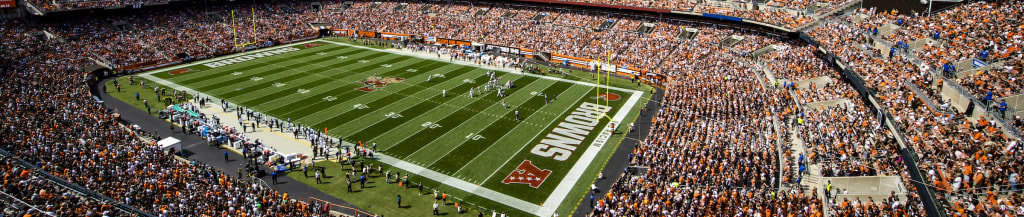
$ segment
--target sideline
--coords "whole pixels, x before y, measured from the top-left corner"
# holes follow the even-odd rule
[[[591,165],[593,160],[607,142],[607,139],[595,139],[553,191],[549,195],[542,205],[534,204],[512,196],[499,192],[450,176],[380,153],[375,153],[379,160],[392,166],[487,199],[532,214],[545,217],[553,215],[585,172]],[[566,82],[593,87],[602,87],[632,93],[629,99],[612,118],[612,122],[605,126],[597,136],[606,138],[610,136],[610,125],[613,123],[617,125],[632,111],[644,93],[638,90],[633,90],[559,78],[532,74],[460,61],[452,61],[448,63],[500,71],[508,73],[534,77],[562,82]],[[182,65],[154,70],[138,74],[143,78],[148,79],[161,85],[198,94],[202,97],[208,97],[212,99],[221,99],[157,77],[152,74],[234,57],[245,54],[239,53],[231,55],[219,57]],[[358,46],[320,39],[297,43],[282,45],[250,51],[255,52],[315,42],[321,42],[372,50],[376,51],[425,59],[444,60],[428,55],[418,55],[407,52]],[[277,133],[275,135],[305,146],[310,145],[283,134]],[[342,145],[354,145],[354,144],[342,141]]]

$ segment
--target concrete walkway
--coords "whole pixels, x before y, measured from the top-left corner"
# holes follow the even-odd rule
[[[538,216],[551,216],[564,200],[570,190],[575,186],[585,170],[590,167],[593,159],[604,144],[595,142],[594,147],[588,148],[573,168],[559,184],[543,204],[533,204],[511,196],[498,192],[443,174],[383,154],[375,153],[376,157],[383,162],[398,168],[412,173],[477,195]],[[313,146],[301,136],[296,137],[286,128],[283,132],[280,128],[271,129],[261,124],[256,130],[250,127],[244,134],[252,140],[259,139],[266,146],[285,155],[296,153],[312,156]],[[156,77],[150,74],[175,69],[171,67],[144,74],[140,76],[164,86],[179,90],[186,90],[191,93],[199,93],[200,97],[208,98],[212,101],[199,110],[203,113],[219,118],[222,125],[229,126],[241,130],[238,120],[234,113],[239,106],[229,102],[227,108],[222,108],[218,103],[220,99],[203,93]],[[462,60],[451,60],[454,64],[468,65],[516,74],[589,86],[596,86],[595,84],[552,77],[524,73],[514,68],[508,67],[495,67]],[[439,55],[423,52],[414,52],[402,49],[387,49],[365,48],[373,50],[428,59],[447,60],[447,55]],[[638,103],[643,92],[613,87],[608,88],[632,93],[623,108],[629,108]],[[622,121],[631,109],[621,109],[613,118],[614,122],[618,123]],[[322,42],[346,46],[356,46],[343,43],[325,40],[312,40],[304,43],[317,42]],[[355,146],[351,143],[340,141],[342,148]],[[312,161],[329,160],[324,157],[318,157]],[[334,153],[338,150],[331,146],[328,153]],[[233,147],[227,147],[232,151],[236,153],[242,153]],[[205,63],[201,61],[192,64],[179,66],[184,67],[191,65]],[[250,124],[251,120],[242,120],[243,124]],[[606,128],[599,132],[608,132]]]
[[[114,109],[121,115],[121,119],[140,126],[143,131],[158,134],[161,138],[173,137],[181,140],[183,158],[207,164],[220,171],[227,174],[235,174],[246,165],[243,157],[237,150],[223,146],[213,146],[207,145],[205,139],[195,134],[184,134],[179,127],[174,127],[168,122],[119,100],[98,88],[93,88],[91,91],[102,100],[105,107]],[[288,193],[291,198],[306,202],[311,197],[327,201],[337,205],[357,209],[364,213],[367,212],[347,202],[287,176],[278,177],[278,184],[274,184],[269,176],[259,178],[281,193]],[[203,112],[213,115],[220,107],[206,107]],[[224,124],[232,121],[224,116],[219,116]],[[228,153],[228,159],[224,160],[224,153]],[[311,150],[307,153],[312,153],[310,146],[304,146]],[[351,215],[351,211],[341,214]],[[293,142],[280,144],[297,144]],[[282,150],[293,150],[291,149],[278,149]],[[233,124],[237,126],[237,121]]]

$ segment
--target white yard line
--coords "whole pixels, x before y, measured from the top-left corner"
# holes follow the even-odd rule
[[[528,213],[535,213],[542,208],[538,205],[486,188],[480,186],[466,181],[442,174],[437,172],[405,161],[399,160],[383,154],[376,154],[375,156],[379,157],[380,161],[409,172],[455,188],[491,200]]]
[[[403,95],[407,97],[419,99],[419,100],[433,102],[439,104],[438,108],[439,107],[450,107],[456,109],[465,109],[476,113],[480,113],[496,117],[500,117],[497,115],[483,112],[483,110],[479,110],[468,108],[464,105],[460,106],[456,105],[451,105],[451,101],[442,103],[432,99],[429,99],[441,94],[434,94],[433,96],[426,98],[422,98],[414,95],[418,93],[408,94],[403,94],[397,93],[400,91],[391,91],[384,89],[378,89],[393,94]],[[468,104],[470,104],[479,101],[489,102],[494,103],[498,103],[498,101],[487,100],[483,98],[479,98]],[[452,97],[456,97],[468,95],[469,94],[463,93],[451,93]],[[436,93],[440,93],[440,89],[436,89],[431,87],[432,88],[423,88],[426,90],[437,90]],[[540,125],[535,123],[523,122],[525,124],[531,125],[539,127]],[[458,79],[454,79],[450,81],[454,81]],[[409,108],[402,110],[403,112]],[[530,111],[536,111],[535,109]],[[414,86],[419,86],[417,85],[411,85]]]
[[[568,194],[578,181],[607,141],[607,138],[611,136],[609,125],[606,125],[600,132],[598,136],[577,161],[572,168],[561,181],[553,192],[549,196],[540,210],[534,213],[540,216],[552,216]],[[640,91],[635,91],[629,99],[612,119],[612,123],[619,125],[633,107],[639,100],[642,95]],[[605,136],[605,140],[600,138]]]
[[[421,131],[425,130],[425,128],[421,128],[421,129],[413,133],[409,133],[408,136],[401,140],[393,144],[383,151],[391,150],[390,149],[410,138],[412,138],[412,135],[419,133]],[[473,115],[475,116],[481,113],[488,115],[495,116],[493,117],[498,117],[498,119],[504,118],[497,115],[489,114],[490,113],[476,112],[478,113]],[[456,113],[457,113],[457,111],[449,114],[437,120],[438,121],[442,120]],[[413,153],[405,157],[407,157],[411,156],[420,150],[427,146],[424,146],[419,149]],[[441,137],[438,137],[425,144],[427,144],[428,145],[436,140],[440,138]],[[556,82],[552,82],[552,83],[545,87],[545,90],[548,86],[549,87],[555,83]],[[462,109],[460,108],[465,108],[466,105],[464,105],[458,108]],[[514,94],[518,93],[521,91],[517,91],[515,92],[511,94]],[[529,124],[537,125],[539,124],[536,124],[531,123]],[[452,131],[449,131],[444,134],[446,134]],[[376,136],[380,138],[381,135]],[[483,98],[482,98],[478,100],[483,100]],[[495,104],[491,106],[495,106],[497,104]],[[483,97],[482,94],[481,97]],[[529,99],[528,97],[527,100]]]
[[[357,82],[359,79],[355,81],[344,81],[344,79],[355,76],[360,76],[364,79],[367,78],[363,76],[368,76],[373,71],[366,71],[368,72],[357,73],[353,75],[347,76],[343,79],[339,79],[342,84]],[[315,103],[311,104],[307,104],[297,108],[293,108],[292,111],[297,111],[302,110],[308,107],[316,105]],[[267,109],[269,110],[274,110],[282,107],[292,105],[289,103],[283,103],[285,104],[278,105],[272,108]],[[352,92],[360,90],[353,89],[351,90],[344,91],[338,94],[338,96]],[[297,117],[296,120],[302,119],[307,117],[311,115],[320,115],[316,113],[314,113],[301,117]],[[331,89],[331,91],[336,90],[342,86],[338,86]],[[398,87],[402,85],[396,85],[402,83],[391,84]],[[408,77],[408,79],[415,77],[421,75],[415,75],[412,77]],[[404,88],[407,88],[416,85],[411,85]],[[335,106],[332,106],[324,109],[329,109]],[[325,77],[325,79],[332,79],[329,77]],[[330,84],[335,82],[330,82],[324,85]],[[377,89],[382,91],[385,89]],[[312,90],[312,88],[308,90]],[[291,102],[294,103],[296,102]]]
[[[446,156],[459,147],[460,147],[466,143],[465,141],[464,141],[457,146],[451,149],[443,155],[440,155],[440,157],[436,157],[434,161],[427,165],[431,165],[435,163],[445,156]],[[494,140],[495,142],[500,141],[502,137],[503,138],[508,135],[517,128],[524,125],[521,125],[517,124],[514,128],[508,131],[507,131],[500,137],[496,140]],[[504,118],[500,117],[494,120],[486,125],[482,129],[478,129],[481,131],[492,125],[499,120],[503,119]],[[468,161],[466,165],[465,165],[461,168],[453,173],[451,173],[451,175],[455,175],[470,162],[472,162],[473,161]],[[546,89],[552,86],[558,82],[552,82],[552,83],[545,87],[544,89]],[[419,149],[415,152],[419,152],[419,150],[422,150],[430,144],[434,142],[432,141],[431,143],[427,143],[427,145],[422,148]],[[532,124],[530,124],[535,126],[536,127],[541,127],[540,125]],[[532,97],[536,97],[537,96],[531,96],[531,97],[527,97],[526,100],[528,100]],[[494,146],[494,144],[491,144],[488,148],[489,150],[489,148]],[[522,123],[526,123],[526,119],[524,119]],[[446,134],[456,130],[453,129],[453,130],[446,133]],[[497,106],[497,104],[496,104],[495,104],[490,107]],[[469,119],[467,119],[467,121],[473,118],[472,117]],[[474,159],[479,156],[481,155],[477,155]],[[519,91],[515,92],[519,94]],[[518,107],[514,108],[518,110]],[[536,110],[540,110],[540,107],[539,109]],[[528,94],[530,93],[525,93]]]
[[[366,141],[373,141],[378,138],[382,136],[387,134],[392,131],[399,128],[405,124],[403,124],[398,127],[394,127],[387,131],[379,134],[376,136]],[[388,150],[395,145],[404,141],[411,137],[414,133],[409,133],[404,139],[399,141],[394,144],[392,144],[383,150],[384,151]],[[418,115],[411,118],[405,123],[410,123],[412,120],[421,118],[425,119],[429,119],[429,117]],[[395,113],[400,113],[412,108],[419,104],[415,104]],[[425,112],[422,114],[426,114],[436,109],[440,108],[442,106],[437,106]],[[467,105],[464,105],[460,107],[450,106],[457,109],[463,109]],[[387,119],[382,119],[368,126],[373,126],[373,125]],[[443,82],[453,82],[457,79],[445,81]],[[435,101],[429,100],[423,100],[426,101],[430,101],[436,103]],[[437,103],[442,105],[447,104],[445,103]],[[434,97],[440,94],[433,94]],[[419,128],[421,132],[424,128]],[[451,115],[451,114],[444,116],[446,117]],[[385,113],[382,110],[381,113]],[[456,112],[452,112],[453,115]],[[444,117],[440,118],[444,120]],[[391,94],[396,94],[395,92]],[[409,94],[405,96],[410,96]],[[457,76],[460,77],[462,76]]]
[[[333,79],[333,81],[307,89],[312,91],[315,88],[327,86],[334,86],[328,91],[332,91],[346,84],[358,81],[359,80],[351,81],[348,79],[357,78],[364,78],[372,71],[363,72],[347,75],[339,79],[335,77],[322,75],[319,73],[308,74],[323,79]],[[284,106],[287,106],[295,102],[274,104],[280,100],[288,99],[289,100],[295,100],[295,98],[289,97],[282,97],[261,104],[272,104],[270,108],[264,108],[269,111],[277,109]],[[285,89],[290,88],[288,83],[295,82],[304,82],[300,84],[291,84],[295,86],[301,86],[316,81],[303,81],[309,76],[283,83],[287,85],[282,87]],[[274,94],[272,93],[264,93],[263,95],[248,97],[248,99],[240,100],[238,101],[246,102],[260,98],[261,98],[268,94]],[[343,74],[336,74],[340,72],[347,73],[351,73],[350,71],[341,69],[332,69],[331,75],[345,75]],[[317,66],[320,68],[327,67],[316,63],[309,63],[310,65]],[[273,82],[277,83],[280,78],[264,82],[267,83]],[[289,69],[278,73],[286,72],[305,67],[305,66],[299,68]],[[256,91],[248,93],[238,96],[239,97],[246,96],[249,94],[261,91]],[[311,105],[306,105],[301,108],[296,108],[293,110],[299,110]],[[293,61],[285,61],[289,63]],[[342,93],[347,93],[347,91]]]
[[[276,49],[279,48],[305,44],[320,41],[322,40],[309,40],[311,41],[299,42],[297,43],[280,45],[271,47],[248,51],[242,53],[238,53],[230,55],[213,58],[192,63],[163,68],[150,71],[140,74],[140,75],[150,75],[155,73],[167,71],[175,69],[183,68],[192,66],[200,64],[204,64],[210,62],[219,61],[226,58],[231,58],[252,53],[253,52],[258,52]]]
[[[247,77],[256,74],[264,73],[272,71],[277,71],[269,75],[285,77],[291,73],[283,73],[294,71],[299,74],[316,75],[318,74],[312,74],[306,73],[304,68],[314,66],[322,68],[329,66],[318,62],[311,62],[316,57],[298,58],[281,56],[277,56],[265,57],[269,59],[278,58],[276,59],[285,58],[291,58],[277,64],[288,64],[301,63],[306,65],[300,67],[288,68],[283,69],[270,66],[266,67],[262,67],[252,70],[243,70],[247,72],[239,77]],[[202,85],[199,88],[216,85],[219,81],[211,79],[205,79],[202,81],[196,82],[196,85]],[[223,72],[230,71],[238,71],[227,69],[219,68],[217,69],[208,69],[203,71],[213,71],[218,70]],[[310,52],[312,51],[300,50],[294,54],[299,54],[302,52]],[[184,78],[182,79],[189,80],[197,79],[201,77],[195,78]],[[337,52],[342,53],[343,49],[329,52]],[[216,90],[225,87],[219,87],[219,88],[206,92],[213,92]],[[244,65],[245,64],[239,64],[237,65],[230,65],[225,67]],[[262,81],[261,83],[270,81]]]
[[[567,113],[575,111],[571,109],[566,109],[562,114],[558,114],[555,119],[551,121],[548,125],[541,129],[546,129],[550,127],[550,126],[554,124],[559,123],[558,117],[562,117]],[[497,168],[487,177],[483,181],[489,180],[493,175],[497,173],[500,168],[501,168],[514,158],[514,154],[513,156],[508,158],[504,163],[500,164],[498,168]],[[490,146],[479,155],[475,157],[466,164],[467,166],[472,164],[475,160],[481,156],[488,150],[494,146]],[[528,141],[533,142],[538,136],[545,135],[545,131],[541,131]],[[583,100],[586,97],[580,97],[574,102],[569,105],[570,107]],[[530,145],[523,145],[519,150],[513,153],[517,154]],[[465,165],[453,174],[457,174],[467,167]],[[502,140],[499,138],[496,142]],[[583,95],[586,96],[586,94]]]
[[[379,153],[375,155],[383,162],[398,168],[430,179],[505,205],[519,210],[539,216],[552,216],[584,173],[605,143],[610,135],[609,126],[606,125],[598,136],[578,160],[546,200],[542,206],[456,178],[398,159]],[[593,87],[602,87],[632,93],[629,99],[612,119],[612,123],[620,123],[639,100],[644,93],[638,91],[564,79],[530,74],[482,65],[478,65],[454,60],[455,64],[471,66],[558,81],[567,82]],[[140,76],[165,86],[197,93],[204,97],[217,98],[151,75],[156,73],[238,56],[244,54],[235,54],[227,56],[171,67],[155,70],[140,75]],[[261,49],[249,52],[255,52],[289,46],[299,45],[318,41],[346,46],[359,47],[357,46],[319,39],[315,40]],[[431,59],[438,59],[433,57],[418,56],[396,51],[362,47],[368,49],[402,55]],[[278,135],[290,139],[290,136]],[[344,144],[353,145],[346,142]]]
[[[614,90],[626,92],[634,92],[635,90],[626,89],[622,88],[577,81],[559,78],[532,74],[511,70],[508,68],[499,68],[491,66],[470,63],[463,61],[452,61],[449,63],[470,66],[498,71],[508,72],[509,73],[523,75],[558,81],[566,82],[583,85],[594,87],[608,88]],[[362,47],[363,48],[400,55],[410,56],[427,59],[433,59],[441,61],[447,61],[433,56],[425,55],[418,55],[408,52],[397,51],[389,49],[380,49],[376,48]],[[322,39],[318,39],[317,41],[345,46],[360,47],[353,45],[330,41]]]

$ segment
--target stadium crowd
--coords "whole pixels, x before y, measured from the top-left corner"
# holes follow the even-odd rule
[[[45,41],[25,33],[36,31],[33,25],[16,20],[5,20],[0,29],[9,40],[3,41],[0,62],[3,67],[3,93],[0,97],[0,111],[4,113],[0,143],[0,147],[13,153],[15,157],[38,165],[45,172],[110,197],[121,203],[136,207],[146,212],[167,216],[198,216],[203,215],[316,216],[305,205],[288,200],[287,195],[256,185],[249,185],[241,179],[229,176],[203,164],[181,161],[161,152],[158,147],[137,137],[138,133],[121,125],[116,116],[93,101],[85,86],[88,78],[80,70],[89,63],[87,56],[64,46],[77,47],[84,43]],[[65,195],[58,190],[47,190],[46,182],[23,173],[6,177],[5,192],[26,192],[18,195],[20,200],[36,203],[48,211],[78,216],[98,216],[110,211],[109,205],[93,203]],[[108,46],[128,53],[139,47]],[[89,22],[82,22],[81,32],[89,32]],[[15,170],[4,170],[9,176]]]
[[[439,13],[428,17],[418,10],[427,3],[417,3],[399,11],[397,2],[357,2],[340,13],[342,1],[325,2],[325,10],[313,10],[305,3],[219,5],[94,17],[68,21],[30,22],[15,19],[1,21],[0,30],[7,40],[0,42],[3,93],[0,97],[0,111],[5,113],[0,146],[22,159],[37,162],[44,171],[148,212],[176,216],[221,215],[314,216],[314,210],[275,191],[256,186],[199,163],[179,161],[136,136],[137,132],[119,126],[117,118],[88,99],[80,69],[96,61],[131,71],[139,66],[178,60],[177,52],[198,58],[239,51],[235,45],[264,46],[269,42],[298,40],[314,36],[308,22],[328,22],[341,29],[403,33],[510,46],[596,60],[612,55],[611,63],[634,66],[666,75],[666,93],[649,137],[631,154],[631,164],[651,168],[645,173],[620,179],[596,208],[601,216],[656,215],[821,215],[825,204],[835,211],[832,215],[921,215],[920,200],[916,195],[847,201],[824,201],[814,185],[809,189],[797,188],[804,172],[791,169],[801,163],[776,147],[790,142],[790,130],[806,141],[808,160],[822,164],[824,176],[895,175],[910,183],[897,151],[896,138],[861,101],[859,93],[813,53],[816,47],[732,28],[680,21],[566,10],[561,11],[486,4],[442,3],[430,8]],[[1019,189],[1020,158],[1018,142],[1002,133],[998,126],[983,119],[971,122],[961,112],[930,109],[923,100],[939,99],[935,96],[917,96],[907,85],[931,88],[943,84],[926,69],[940,69],[942,64],[989,52],[986,60],[995,61],[1015,56],[1001,67],[956,81],[978,96],[992,91],[1004,97],[1021,91],[1020,28],[1006,23],[1020,15],[1020,2],[975,2],[939,14],[943,19],[914,17],[860,10],[870,18],[856,25],[851,18],[832,19],[808,33],[860,74],[909,140],[930,183],[939,187],[952,213],[1011,212],[1022,207],[1018,201],[997,198],[1008,189]],[[940,29],[941,48],[885,55],[869,46],[877,38],[908,42],[948,23],[982,23],[996,22],[976,29]],[[832,84],[787,90],[758,77],[757,67],[748,61],[756,61],[782,78],[795,81],[824,76],[831,78]],[[778,12],[732,12],[726,14],[794,26],[810,20]],[[68,210],[99,212],[108,210],[99,205],[71,198],[39,202],[28,194],[14,195],[44,206],[65,203]],[[694,10],[695,2],[682,0],[668,2],[599,0],[594,3]],[[916,27],[892,36],[873,37],[871,32],[887,22]],[[797,105],[840,98],[851,99],[852,105],[804,110]],[[26,193],[48,188],[36,179],[19,176],[6,179],[31,184],[11,186]],[[784,44],[786,48],[752,60],[742,56],[772,44]],[[770,1],[771,6],[803,8],[811,4],[807,1]],[[732,34],[747,38],[731,49],[720,46],[721,41]],[[231,27],[230,12],[251,9],[256,14],[236,18],[241,27]],[[685,27],[701,30],[693,40],[674,40]],[[81,6],[32,2],[51,11]],[[45,30],[67,41],[45,40],[31,34]],[[1005,8],[989,14],[954,14],[997,7]],[[638,32],[646,21],[654,24],[653,34]],[[593,32],[607,19],[616,22],[612,28]],[[548,14],[541,22],[530,20],[539,12]],[[913,57],[925,60],[925,68],[912,64]],[[978,32],[972,36],[942,37],[966,32]],[[798,124],[787,123],[793,115],[805,121]],[[500,17],[511,10],[517,15],[507,18]],[[1019,118],[1012,124],[1024,128]],[[114,1],[94,4],[119,4]]]
[[[817,16],[853,2],[852,0],[828,0],[768,1],[762,3],[768,8],[759,10],[745,9],[746,5],[753,4],[749,1],[724,1],[730,4],[736,4],[736,7],[726,8],[719,8],[717,4],[706,3],[702,1],[684,0],[656,1],[638,0],[565,0],[567,1],[582,2],[607,5],[616,5],[647,8],[673,10],[700,13],[708,12],[747,19],[793,28],[809,22],[814,19],[812,15],[802,12],[814,3],[828,3],[829,7],[818,9]],[[29,3],[43,12],[56,12],[69,10],[117,7],[139,7],[146,5],[167,2],[165,1],[139,0],[103,0],[99,1],[67,0],[54,1],[30,0]],[[515,12],[514,17],[520,19],[529,19],[537,13],[517,13],[521,10],[528,12],[535,12],[534,8],[523,7],[519,8],[498,8],[499,16],[507,11]],[[463,5],[458,7],[442,9],[443,14],[460,14],[466,12],[467,7]],[[419,10],[418,3],[413,3],[410,10]],[[548,12],[549,16],[543,19],[549,19],[558,13]]]
[[[939,193],[940,201],[948,213],[959,215],[1004,215],[1021,214],[1023,205],[1013,199],[1019,190],[1019,174],[1022,170],[1019,152],[1020,140],[1004,132],[999,125],[987,118],[991,113],[972,118],[962,110],[941,102],[939,108],[930,107],[925,100],[943,99],[936,92],[945,85],[961,85],[977,98],[996,104],[992,98],[1020,94],[1020,88],[1012,89],[1020,83],[1018,61],[1020,56],[1018,26],[1006,23],[1020,16],[1021,2],[1017,1],[971,2],[930,17],[899,15],[895,11],[885,12],[863,9],[847,18],[832,20],[822,27],[811,31],[811,35],[867,81],[869,87],[878,91],[877,97],[894,116],[899,128],[903,129],[912,149],[921,156],[919,167],[926,172],[926,179]],[[938,79],[947,75],[939,70],[962,73],[945,65],[971,58],[999,61],[1008,57],[1007,65],[967,75],[956,75],[956,84],[950,84]],[[935,44],[922,46],[908,52],[909,43],[920,39],[938,40]],[[896,47],[889,50],[876,50],[873,45],[876,40],[885,40]],[[878,33],[878,29],[889,24],[902,27],[889,35]],[[928,90],[918,93],[911,91],[914,86]],[[925,60],[921,65],[913,64],[914,59]],[[859,15],[867,15],[863,20],[852,19]],[[987,109],[985,105],[978,105],[979,109]]]
[[[776,149],[784,136],[773,128],[774,113],[792,107],[792,100],[785,100],[788,95],[781,89],[771,88],[756,77],[752,67],[734,58],[723,55],[692,55],[684,60],[686,67],[698,73],[681,73],[673,75],[674,79],[666,83],[666,94],[661,103],[665,106],[654,117],[652,131],[631,157],[631,164],[648,168],[646,173],[621,178],[596,208],[599,216],[636,216],[653,215],[676,216],[720,215],[743,216],[803,215],[812,216],[822,214],[821,202],[815,190],[809,192],[799,188],[779,190],[784,182],[793,182],[780,176],[779,153]],[[722,49],[713,47],[715,40],[680,44],[685,49],[705,53],[717,52],[724,53]]]
[[[35,214],[57,216],[86,216],[90,217],[107,216],[128,216],[123,210],[115,209],[110,203],[102,202],[90,197],[84,197],[82,193],[72,190],[44,177],[25,166],[6,156],[1,156],[0,161],[0,169],[3,173],[3,194],[18,198],[27,198],[22,205],[32,206],[17,209],[18,205],[7,199],[0,200],[4,208],[3,213],[10,216],[34,216]]]

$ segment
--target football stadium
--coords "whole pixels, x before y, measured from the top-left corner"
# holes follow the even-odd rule
[[[346,1],[294,0],[277,1],[105,0],[0,0],[0,114],[0,170],[3,174],[0,216],[347,216],[544,216],[1023,216],[1021,134],[1024,129],[1024,52],[1024,2],[956,0],[678,0]]]

